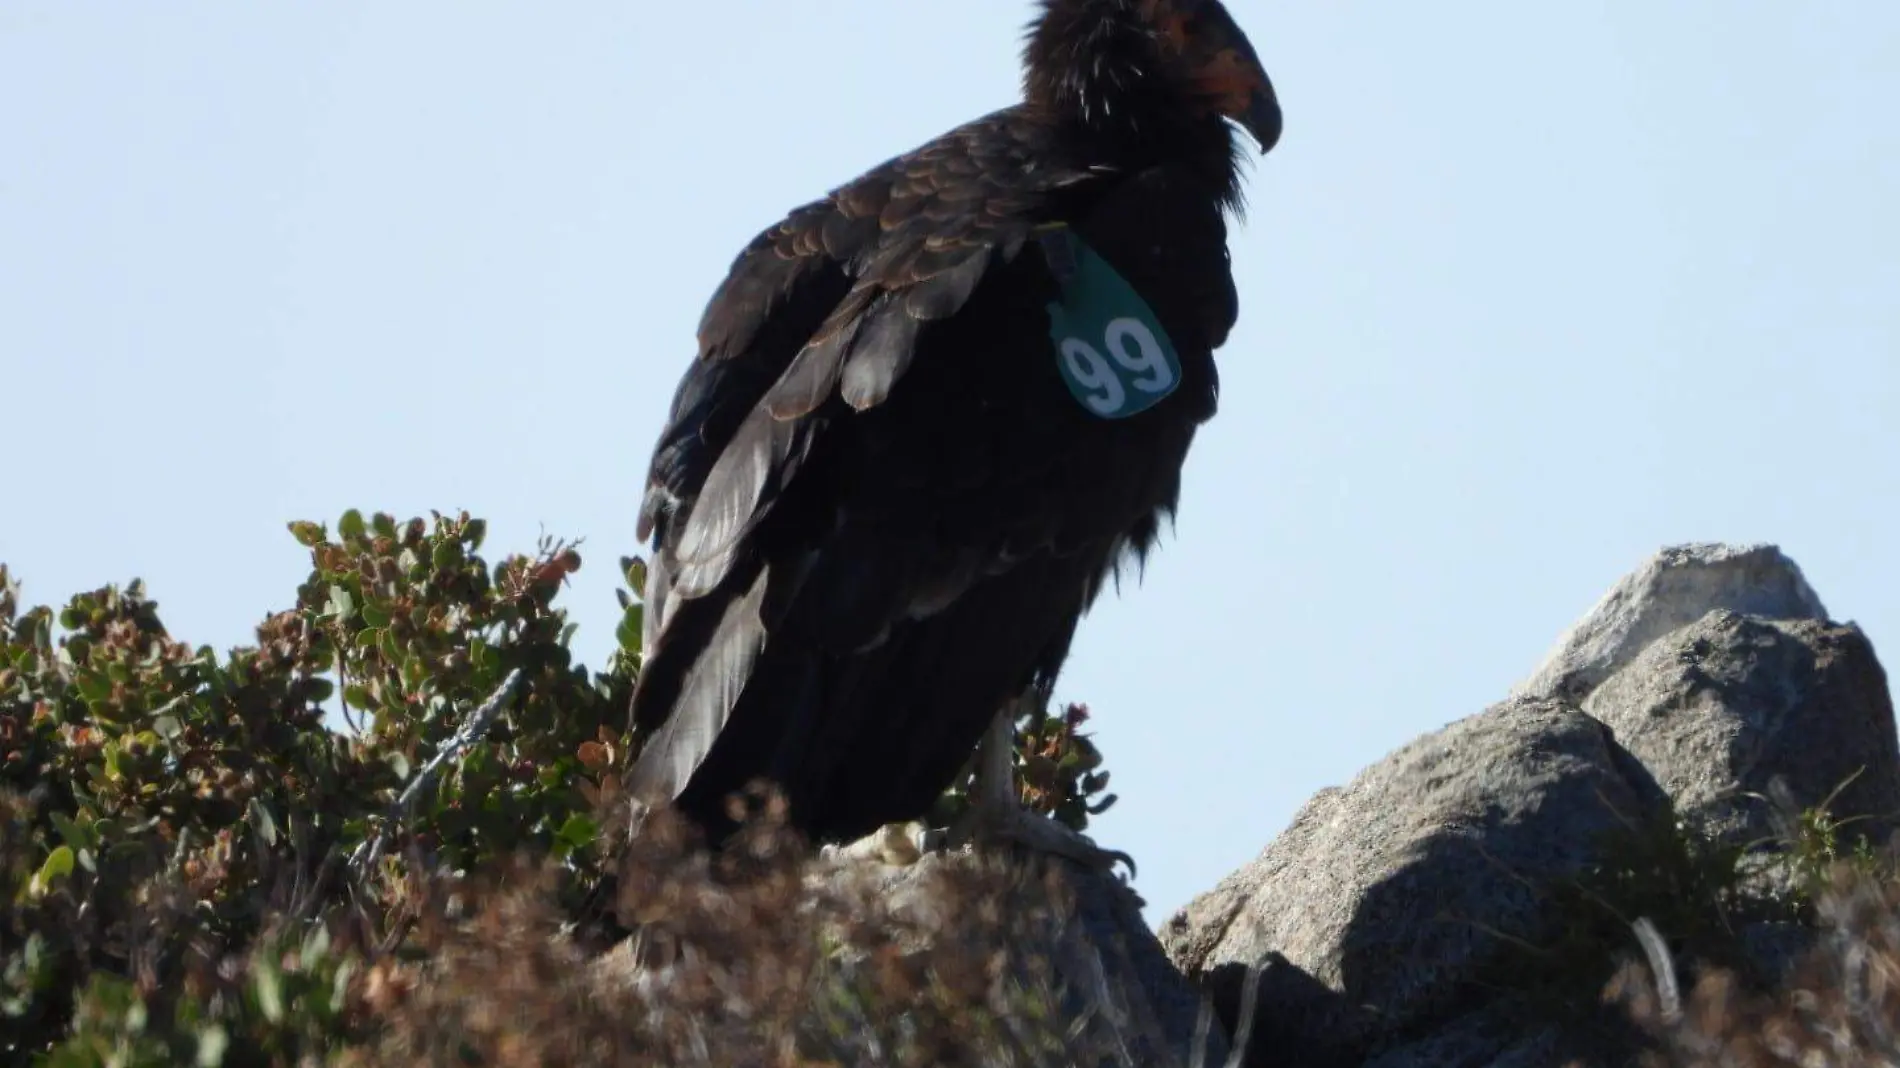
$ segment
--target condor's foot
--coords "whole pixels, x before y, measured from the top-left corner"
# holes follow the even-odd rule
[[[902,867],[916,863],[930,846],[930,834],[921,822],[886,824],[864,837],[848,843],[825,845],[819,854],[826,859],[860,860],[872,860],[889,865]]]
[[[1112,874],[1117,863],[1126,865],[1128,878],[1134,878],[1137,866],[1128,853],[1102,848],[1086,835],[1071,829],[1053,819],[1038,815],[1012,803],[1006,807],[995,809],[980,806],[972,809],[948,837],[953,845],[969,844],[979,850],[1016,847],[1033,854],[1057,857],[1099,874]]]
[[[975,850],[989,851],[1014,847],[1035,854],[1058,857],[1097,873],[1110,874],[1118,863],[1126,865],[1130,879],[1137,869],[1131,856],[1121,851],[1103,849],[1086,836],[1054,821],[1013,805],[994,814],[975,807],[953,828],[932,830],[917,822],[888,824],[853,842],[823,846],[819,855],[829,860],[874,862],[902,868],[918,862],[926,853],[944,853],[967,846]]]
[[[970,807],[949,834],[950,845],[974,844],[974,846],[1015,845],[1033,853],[1057,856],[1095,872],[1109,874],[1118,862],[1126,865],[1131,880],[1136,870],[1132,857],[1125,853],[1101,848],[1085,835],[1020,807],[1013,765],[1014,726],[1020,709],[1012,702],[997,714],[979,745]],[[1020,696],[1019,701],[1036,701],[1034,692]]]

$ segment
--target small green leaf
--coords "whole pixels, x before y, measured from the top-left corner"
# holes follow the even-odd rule
[[[379,603],[366,600],[362,606],[361,613],[364,620],[371,627],[385,627],[389,624],[391,617],[387,608]]]
[[[228,1034],[222,1026],[214,1023],[206,1027],[198,1033],[196,1061],[198,1068],[221,1068],[229,1043]]]
[[[276,820],[267,807],[254,797],[250,801],[248,807],[252,823],[263,839],[267,847],[275,847],[278,839],[278,828]]]
[[[284,1005],[281,978],[277,965],[266,956],[257,963],[255,970],[254,989],[260,1010],[268,1022],[275,1024],[282,1020],[284,1013]]]
[[[366,711],[370,710],[375,706],[375,701],[366,687],[360,684],[349,684],[344,691],[344,701],[347,706]]]
[[[90,704],[104,701],[111,693],[111,684],[97,673],[87,672],[75,678],[75,684],[83,699]]]
[[[325,614],[340,620],[348,620],[355,612],[355,602],[351,594],[341,586],[332,584],[329,588],[330,599],[325,608]]]
[[[437,543],[432,551],[431,562],[437,569],[449,569],[461,563],[463,559],[462,546],[457,542],[445,540]]]
[[[371,525],[376,535],[394,540],[399,535],[394,518],[388,514],[379,511],[372,516]]]
[[[314,547],[322,543],[325,539],[326,535],[324,527],[319,524],[309,521],[299,520],[288,523],[288,528],[295,539],[305,547]]]
[[[168,741],[176,739],[182,733],[182,726],[179,720],[173,715],[166,714],[158,716],[153,720],[152,728],[155,733]]]
[[[318,924],[305,937],[300,954],[307,968],[315,961],[327,955],[331,944],[329,928]]]
[[[643,635],[644,605],[636,602],[627,606],[616,632],[616,637],[620,648],[630,653],[642,652]]]
[[[471,519],[464,529],[463,535],[471,550],[479,550],[485,539],[487,525],[485,520],[479,519]]]
[[[338,523],[339,533],[343,538],[352,540],[361,539],[366,536],[366,527],[363,517],[357,509],[350,509],[341,516]]]
[[[56,880],[70,875],[75,865],[75,852],[70,846],[62,845],[53,850],[44,862],[36,877],[37,884],[42,891],[49,887]]]
[[[76,849],[83,848],[93,843],[91,828],[85,827],[55,809],[48,813],[62,839],[69,845]]]
[[[576,814],[569,817],[563,824],[556,836],[558,842],[566,847],[566,851],[578,850],[588,845],[597,837],[598,829],[594,821],[584,815]]]
[[[340,962],[333,980],[330,1007],[331,1013],[341,1013],[349,1003],[348,995],[350,984],[355,969],[352,961],[347,958]]]

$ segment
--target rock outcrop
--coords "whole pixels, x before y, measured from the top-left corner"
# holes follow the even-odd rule
[[[1883,672],[1866,637],[1856,627],[1815,620],[1753,618],[1718,608],[1654,642],[1585,698],[1581,708],[1609,728],[1668,795],[1683,815],[1734,841],[1752,840],[1775,833],[1765,798],[1775,777],[1781,779],[1801,805],[1815,805],[1840,790],[1831,807],[1839,813],[1900,814],[1900,774],[1894,747],[1895,722]]]
[[[1535,879],[1576,874],[1592,860],[1591,841],[1646,804],[1618,771],[1608,732],[1588,716],[1553,699],[1517,698],[1417,740],[1365,771],[1347,787],[1318,794],[1261,856],[1169,922],[1163,933],[1172,956],[1192,975],[1205,975],[1221,1016],[1233,1019],[1249,965],[1280,955],[1260,979],[1254,1044],[1299,1051],[1289,1064],[1354,1065],[1387,1034],[1407,1034],[1459,1011],[1458,1003],[1496,955],[1496,932],[1531,934],[1539,923],[1541,904]]]
[[[1717,609],[1768,619],[1826,619],[1827,611],[1796,565],[1772,545],[1739,547],[1720,544],[1694,544],[1667,548],[1618,581],[1583,618],[1561,637],[1541,665],[1513,690],[1513,695],[1561,696],[1578,702],[1657,640]]]
[[[1320,791],[1260,856],[1164,923],[1160,938],[1174,962],[1205,989],[1227,1025],[1252,1016],[1247,1065],[1501,1068],[1591,1060],[1618,1037],[1590,1007],[1593,990],[1571,991],[1568,1011],[1526,987],[1548,949],[1574,934],[1578,917],[1562,912],[1562,888],[1581,885],[1614,835],[1683,818],[1700,832],[1739,846],[1772,836],[1771,791],[1803,808],[1825,803],[1836,817],[1867,816],[1872,830],[1900,810],[1900,750],[1885,676],[1859,628],[1832,622],[1796,566],[1772,546],[1698,545],[1666,550],[1617,584],[1503,703],[1405,745],[1343,787]],[[1797,953],[1801,934],[1764,919],[1741,931],[1738,943],[1765,960]],[[1254,998],[1242,1004],[1250,973]]]

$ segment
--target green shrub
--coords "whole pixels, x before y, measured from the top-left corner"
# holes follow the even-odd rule
[[[288,525],[312,562],[291,606],[264,618],[255,644],[222,654],[172,639],[140,581],[81,594],[59,609],[21,606],[18,585],[0,564],[0,994],[0,1061],[68,1065],[368,1063],[400,1047],[441,1052],[444,1032],[482,1048],[488,1063],[522,1063],[519,1029],[476,1026],[443,1009],[443,991],[460,991],[472,1005],[515,963],[588,960],[626,931],[620,917],[656,876],[649,832],[608,833],[620,778],[638,741],[625,735],[627,702],[640,665],[642,562],[623,559],[618,644],[602,672],[572,662],[573,626],[555,600],[582,560],[574,545],[544,539],[533,553],[483,559],[484,523],[465,514],[406,520],[349,511],[332,528],[307,521]],[[1107,781],[1076,709],[1024,719],[1018,756],[1025,802],[1080,829]],[[711,892],[678,842],[663,874],[674,895]],[[722,928],[727,898],[672,903],[707,933]],[[569,1012],[599,992],[554,983],[542,1005]],[[784,847],[784,871],[802,871],[803,854]],[[326,727],[326,709],[350,723],[346,732]],[[801,922],[785,937],[819,937]]]

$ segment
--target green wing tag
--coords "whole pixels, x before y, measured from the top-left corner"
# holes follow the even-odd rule
[[[1060,372],[1072,395],[1091,413],[1104,419],[1120,419],[1140,413],[1160,402],[1181,384],[1181,364],[1171,341],[1146,301],[1105,260],[1065,226],[1044,228],[1038,235],[1047,261],[1061,288],[1062,301],[1049,304],[1050,328]]]

